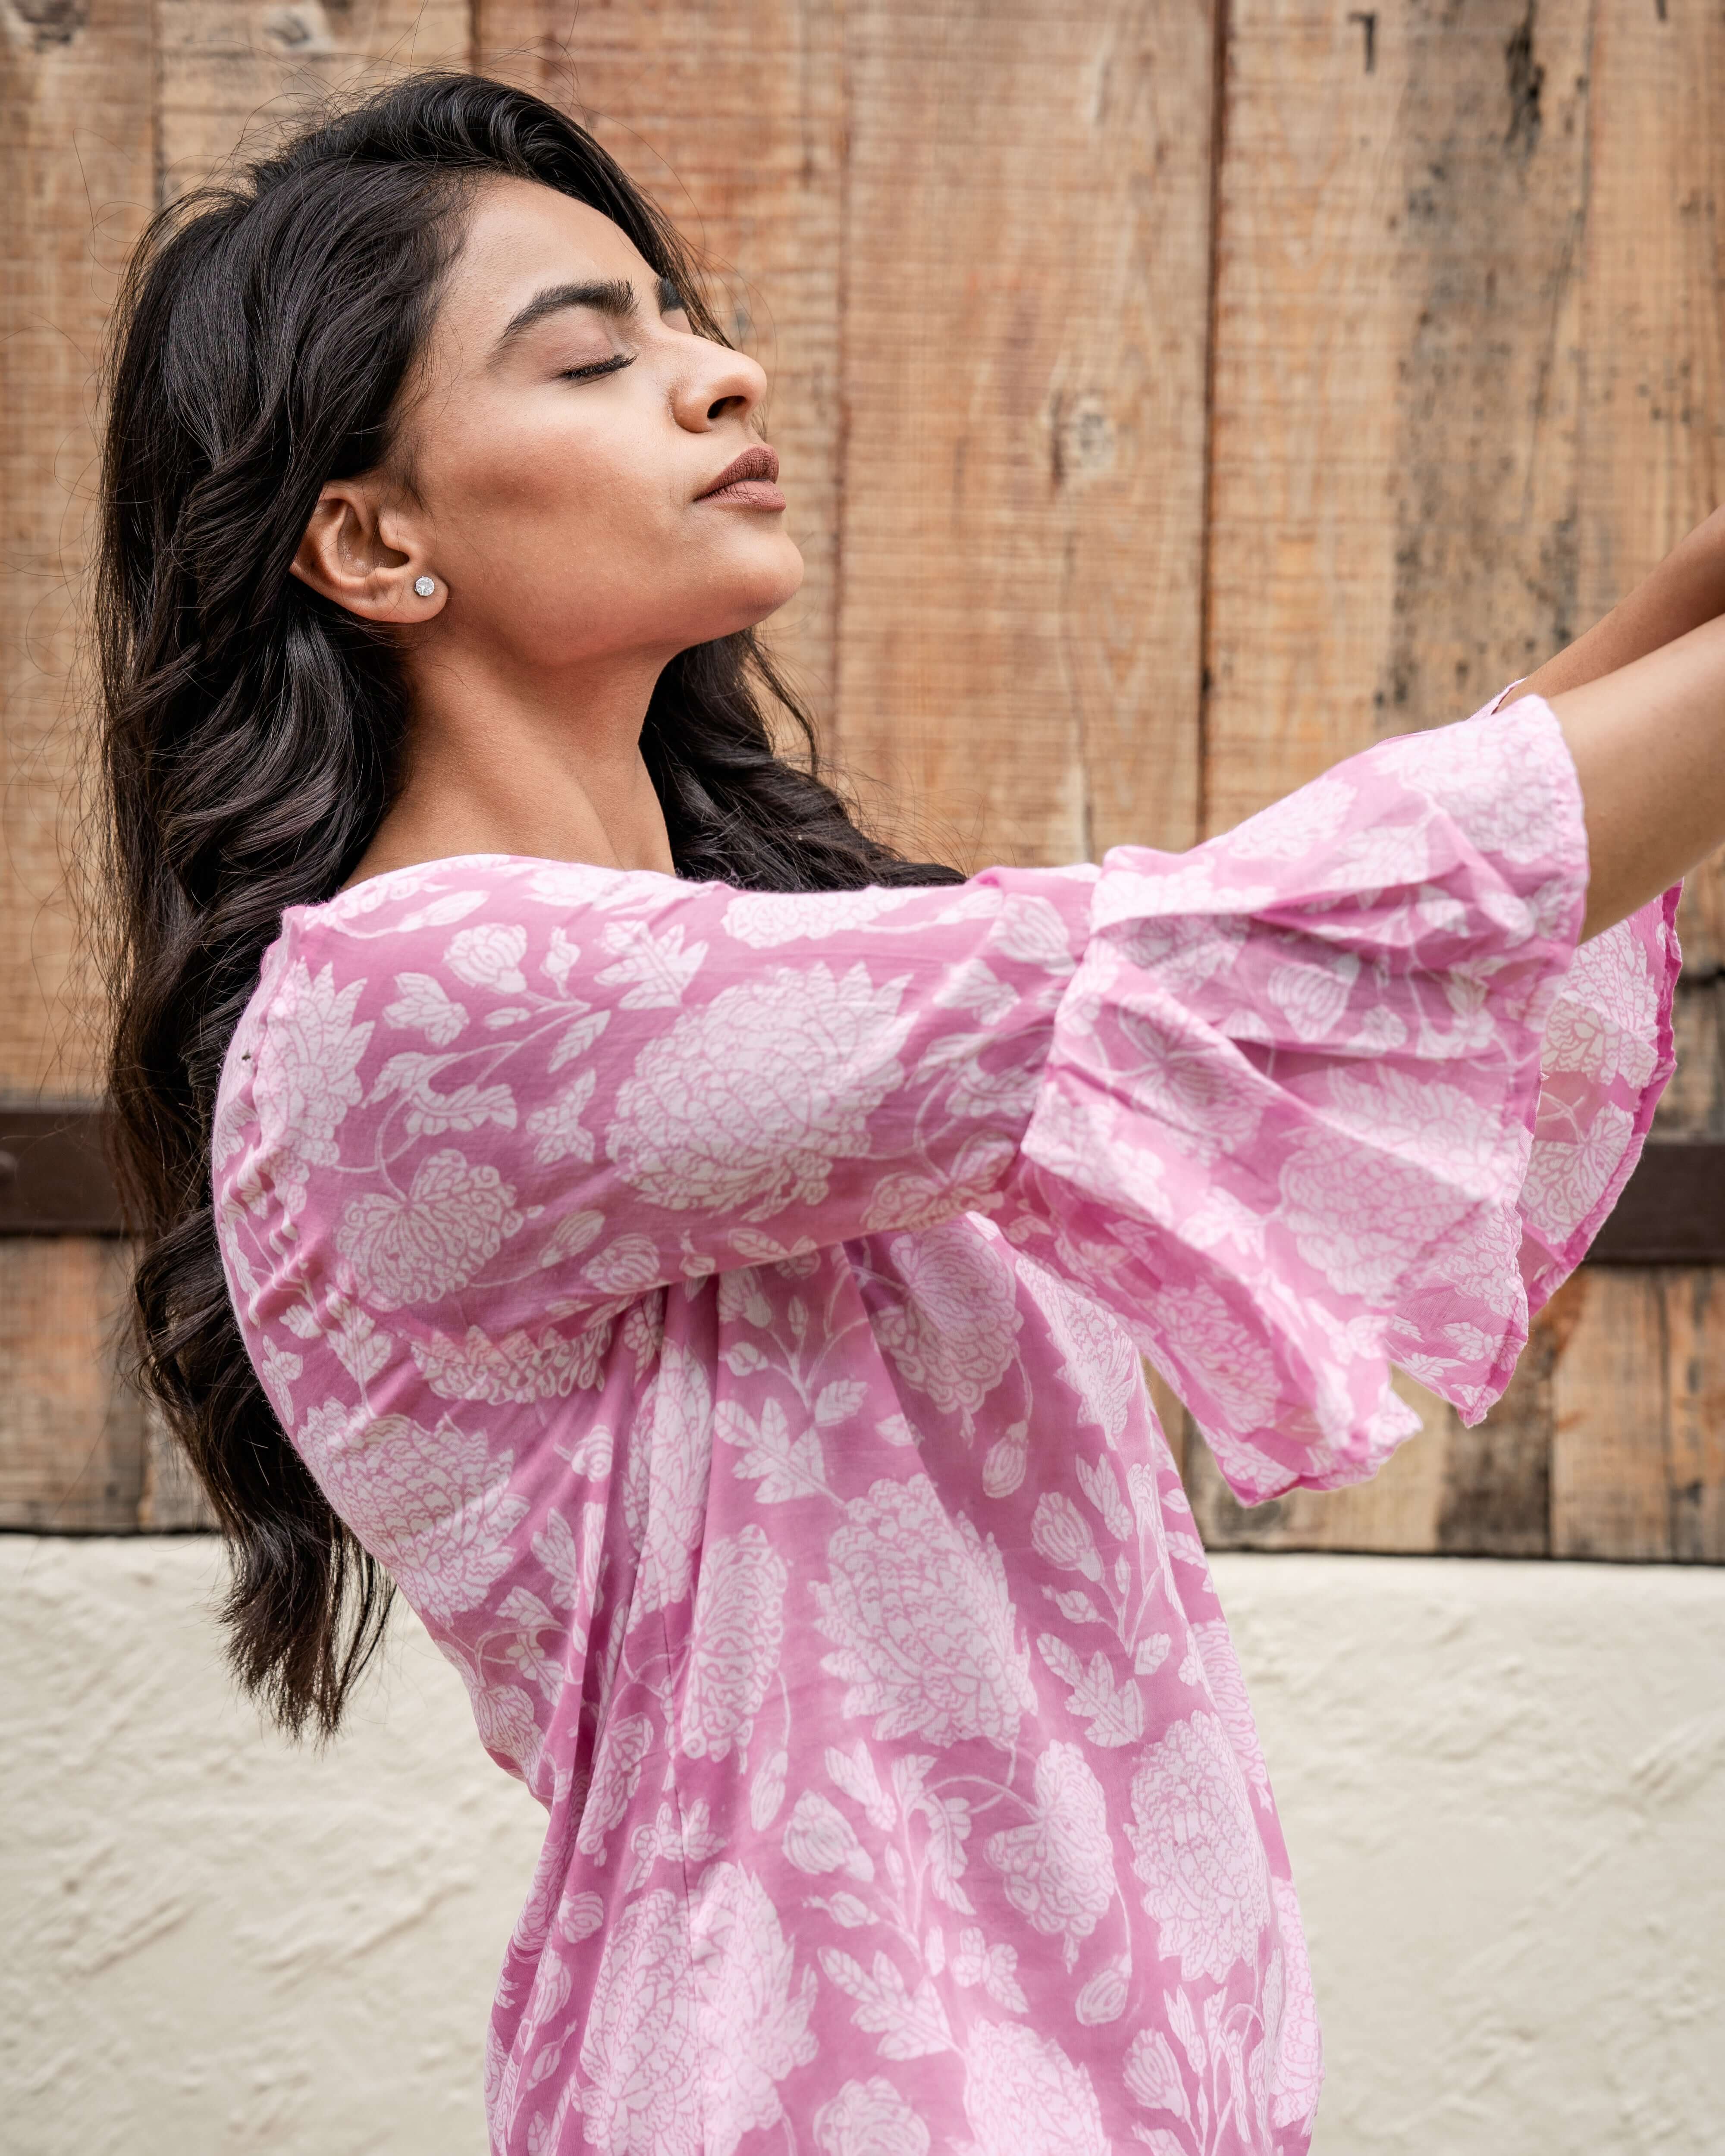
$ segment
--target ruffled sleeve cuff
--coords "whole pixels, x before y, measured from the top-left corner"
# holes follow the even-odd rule
[[[1378,744],[1225,834],[1180,856],[1124,846],[1108,854],[1094,895],[1086,953],[1060,1005],[1044,1083],[1023,1145],[1015,1232],[1117,1312],[1191,1410],[1242,1502],[1363,1479],[1420,1424],[1389,1382],[1396,1363],[1476,1422],[1507,1384],[1535,1311],[1580,1260],[1630,1173],[1671,1067],[1676,889],[1578,950],[1589,868],[1579,784],[1553,712],[1528,696],[1457,725]]]

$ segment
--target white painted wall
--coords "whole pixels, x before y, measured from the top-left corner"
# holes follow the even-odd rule
[[[477,1750],[459,1681],[408,1622],[352,1733],[328,1757],[288,1750],[230,1697],[205,1608],[217,1575],[210,1545],[194,1541],[77,1543],[0,1537],[0,2149],[13,2156],[482,2156],[477,2061],[492,1978],[536,1849],[536,1810]],[[1719,2156],[1725,2128],[1725,1572],[1239,1555],[1216,1566],[1253,1691],[1302,1888],[1331,2062],[1316,2156]]]

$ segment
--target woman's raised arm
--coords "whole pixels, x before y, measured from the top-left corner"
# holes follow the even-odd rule
[[[1589,939],[1630,915],[1679,879],[1725,839],[1725,618],[1713,619],[1601,677],[1548,697],[1574,761],[1582,793],[1589,852],[1589,880],[1581,938]]]

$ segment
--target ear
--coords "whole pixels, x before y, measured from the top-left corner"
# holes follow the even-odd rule
[[[330,482],[320,495],[291,566],[292,573],[324,597],[367,620],[409,626],[428,621],[441,611],[447,596],[444,580],[434,577],[435,590],[424,597],[414,590],[416,580],[430,575],[426,546],[410,513],[381,499],[373,483],[363,478]]]

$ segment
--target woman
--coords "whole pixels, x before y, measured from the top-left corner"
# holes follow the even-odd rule
[[[1368,1476],[1415,1424],[1388,1385],[1393,1360],[1477,1419],[1623,1182],[1671,1067],[1673,881],[1725,834],[1721,540],[1712,526],[1506,708],[1374,749],[1185,856],[1121,848],[1098,867],[957,874],[899,859],[768,746],[764,704],[796,710],[751,633],[798,584],[753,362],[725,346],[672,233],[579,127],[518,92],[463,77],[409,80],[157,223],[121,311],[106,463],[102,626],[120,947],[112,1083],[136,1220],[143,1365],[232,1537],[234,1664],[289,1728],[334,1729],[398,1585],[466,1680],[484,1744],[547,1808],[544,1853],[501,1974],[486,2078],[494,2146],[517,2156],[797,2148],[843,2156],[1304,2150],[1319,2089],[1318,2039],[1289,1869],[1237,1667],[1137,1357],[1168,1373],[1244,1502]]]

